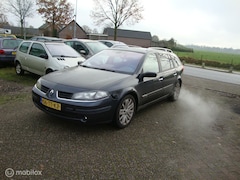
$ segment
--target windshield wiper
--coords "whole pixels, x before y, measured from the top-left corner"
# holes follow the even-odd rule
[[[114,70],[104,68],[94,67],[80,64],[82,65],[79,65],[86,68],[90,68],[100,70],[113,72],[117,72]]]
[[[104,70],[104,71],[117,72],[115,70],[103,68],[96,68],[98,67],[94,68],[95,69]]]

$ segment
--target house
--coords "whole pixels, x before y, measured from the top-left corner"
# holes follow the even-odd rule
[[[59,38],[70,39],[74,38],[83,39],[88,39],[88,37],[86,33],[82,28],[82,27],[78,25],[79,24],[74,21],[76,20],[72,20],[71,22],[61,29],[58,33]],[[74,33],[74,28],[76,28],[75,32]]]
[[[144,47],[150,47],[151,45],[151,43],[152,37],[150,32],[138,31],[130,30],[118,29],[117,32],[117,41],[120,41],[130,45],[134,45]],[[114,40],[114,29],[112,28],[105,28],[103,33],[108,35],[107,39],[110,40]]]
[[[41,31],[40,33],[39,29],[35,28],[25,28],[25,31],[26,39],[28,39],[34,36],[38,36],[41,35]],[[5,29],[9,29],[11,30],[11,34],[13,34],[20,38],[24,38],[22,37],[21,36],[21,27],[10,26],[8,25],[4,25],[3,28]]]
[[[64,26],[56,25],[54,27],[54,33],[52,33],[53,29],[52,31],[53,28],[51,23],[47,23],[46,21],[46,23],[39,27],[39,30],[42,36],[53,36],[58,37],[58,31],[62,29],[63,27]]]

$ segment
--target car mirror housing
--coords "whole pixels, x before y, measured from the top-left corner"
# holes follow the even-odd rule
[[[156,77],[157,75],[157,73],[151,72],[144,72],[146,73],[139,74],[139,76],[138,77],[140,82],[144,80],[142,79],[145,77]]]
[[[41,54],[39,57],[46,59],[48,59],[48,55],[46,54]]]
[[[80,50],[80,54],[87,55],[87,52],[84,50]]]

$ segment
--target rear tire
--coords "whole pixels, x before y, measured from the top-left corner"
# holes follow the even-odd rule
[[[175,85],[172,92],[171,96],[168,98],[172,101],[176,101],[178,99],[180,92],[181,88],[181,84],[179,80]]]
[[[19,75],[23,75],[24,74],[24,70],[22,68],[21,64],[18,62],[16,62],[15,69],[16,74]]]
[[[127,127],[131,122],[134,116],[136,108],[136,103],[135,98],[131,95],[126,95],[120,102],[117,109],[115,118],[114,122],[116,127],[121,129]]]

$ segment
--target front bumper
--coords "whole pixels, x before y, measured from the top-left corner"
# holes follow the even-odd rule
[[[71,120],[75,120],[90,124],[111,122],[113,120],[115,111],[117,105],[117,101],[113,99],[104,100],[103,102],[94,103],[84,102],[85,103],[79,102],[79,103],[67,101],[56,99],[50,99],[44,94],[35,87],[34,87],[32,91],[32,99],[36,107],[37,107],[41,110],[51,115],[62,118]],[[56,102],[61,104],[61,110],[57,110],[53,108],[48,107],[42,104],[41,99],[44,98],[51,101]]]

